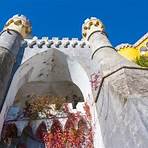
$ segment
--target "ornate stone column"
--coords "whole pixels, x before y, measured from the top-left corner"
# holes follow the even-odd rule
[[[0,35],[0,111],[1,111],[5,98],[6,93],[11,76],[12,69],[14,64],[15,64],[17,55],[21,46],[21,43],[24,38],[31,32],[31,26],[29,21],[25,16],[21,15],[15,15],[7,21],[6,25],[5,25],[3,30]]]

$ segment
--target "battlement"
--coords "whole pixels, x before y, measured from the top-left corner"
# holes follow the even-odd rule
[[[118,52],[119,51],[122,49],[130,47],[128,48],[132,47],[131,48],[135,46],[132,45],[127,43],[123,43],[121,44],[116,46],[115,48]]]
[[[135,44],[123,43],[119,45],[118,45],[115,47],[117,51],[121,49],[131,47],[131,48],[134,47],[132,48],[136,47],[135,48],[139,46],[141,45],[139,44],[141,44],[147,40],[148,38],[148,33],[147,33],[139,39]]]
[[[148,31],[144,36],[139,39],[134,45],[135,47],[139,46],[142,42],[148,39]]]
[[[54,37],[50,39],[47,37],[43,37],[39,39],[39,38],[35,36],[31,39],[25,39],[25,42],[23,42],[23,46],[24,44],[30,48],[34,48],[34,46],[37,46],[38,48],[42,48],[46,46],[48,48],[70,48],[68,47],[75,48],[85,48],[86,46],[89,47],[89,46],[88,42],[83,40],[84,39],[80,40],[78,38],[74,38],[70,39],[65,37],[66,38],[59,39],[58,37]]]
[[[121,44],[115,47],[119,54],[121,54],[121,55],[129,60],[134,62],[143,67],[148,67],[146,66],[148,65],[144,64],[145,63],[147,63],[148,51],[148,33],[146,33],[143,37],[139,39],[136,43],[132,45],[127,43]],[[143,64],[141,63],[141,58],[144,57],[143,61],[142,59],[143,63]]]

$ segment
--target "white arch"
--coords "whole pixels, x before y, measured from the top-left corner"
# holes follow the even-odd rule
[[[88,76],[83,68],[76,60],[72,59],[67,55],[66,56],[63,52],[56,50],[58,49],[49,49],[45,51],[38,54],[37,54],[29,59],[19,67],[14,76],[9,89],[0,117],[2,122],[0,122],[3,123],[5,117],[4,117],[7,113],[8,109],[13,103],[16,95],[18,91],[22,86],[28,82],[35,81],[49,81],[47,82],[56,81],[70,81],[76,84],[80,89],[85,99],[88,97],[88,93],[92,97],[91,87]],[[44,76],[39,77],[42,72]],[[0,131],[1,131],[2,127],[1,123]],[[48,77],[46,77],[47,75],[48,73]]]

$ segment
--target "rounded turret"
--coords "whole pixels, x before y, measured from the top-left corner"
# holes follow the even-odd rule
[[[83,25],[82,26],[82,35],[85,40],[89,40],[89,38],[91,35],[92,34],[95,32],[104,32],[104,26],[102,22],[98,19],[95,17],[90,17],[92,18],[88,19],[85,20]]]
[[[30,22],[25,16],[21,15],[15,15],[6,22],[6,25],[5,25],[3,30],[0,35],[0,113],[3,106],[5,99],[6,93],[9,87],[10,81],[11,83],[12,70],[14,66],[14,64],[18,62],[17,60],[17,56],[21,47],[21,44],[24,38],[28,36],[31,32],[31,26]]]
[[[99,48],[101,48],[107,46],[111,46],[112,48],[112,46],[105,32],[104,33],[105,29],[103,23],[98,19],[95,17],[90,17],[92,18],[88,19],[85,20],[83,25],[82,26],[82,35],[83,39],[89,43],[91,49],[93,54],[92,55],[92,59],[94,54]]]
[[[114,70],[126,65],[130,66],[128,65],[136,66],[136,64],[135,64],[130,61],[129,61],[119,54],[110,42],[106,33],[105,30],[103,23],[98,19],[94,17],[89,18],[91,19],[86,19],[83,25],[82,26],[82,35],[84,40],[87,41],[90,47],[92,54],[91,59],[92,59],[94,63],[98,65],[98,67],[94,67],[94,71],[97,72],[99,68],[99,70],[102,75],[102,76],[106,76],[108,74],[113,72]]]
[[[23,15],[14,15],[13,17],[9,19],[4,27],[4,30],[12,30],[17,32],[24,38],[26,37],[30,34],[32,30],[30,21]]]

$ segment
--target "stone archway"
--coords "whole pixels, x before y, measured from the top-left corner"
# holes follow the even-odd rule
[[[80,90],[81,91],[84,98],[88,97],[88,94],[91,94],[91,87],[90,83],[89,78],[86,73],[82,66],[76,60],[72,59],[67,55],[55,49],[50,49],[48,50],[43,52],[32,57],[19,67],[14,76],[6,99],[7,103],[13,104],[14,100],[15,97],[19,89],[24,85],[31,82],[51,82],[65,82],[63,81],[71,82],[77,86]]]
[[[77,95],[81,98],[77,101],[83,101],[88,98],[88,94],[92,100],[93,100],[90,82],[86,72],[82,66],[74,59],[55,49],[50,49],[48,50],[43,52],[32,57],[19,67],[14,76],[7,96],[5,104],[6,104],[8,109],[10,105],[15,104],[16,106],[16,102],[20,102],[21,98],[23,101],[23,97],[25,94],[27,98],[31,93],[28,91],[35,91],[35,93],[39,93],[40,95],[43,95],[45,90],[52,90],[56,95],[62,95],[66,96],[69,89],[71,92],[71,96],[76,94]],[[64,90],[61,92],[62,88],[62,86],[66,86]],[[51,93],[51,91],[49,91],[47,94]],[[68,100],[69,102],[73,100]],[[39,92],[39,88],[41,91]],[[29,89],[26,88],[28,87]],[[56,90],[61,90],[59,91]],[[65,92],[63,91],[66,90]]]
[[[81,65],[76,60],[72,59],[67,55],[55,49],[48,49],[48,50],[36,55],[32,57],[19,67],[14,76],[5,102],[6,107],[3,108],[9,108],[10,105],[12,105],[17,94],[19,89],[23,86],[27,84],[34,83],[49,83],[56,82],[60,83],[64,82],[69,83],[69,82],[79,88],[80,94],[82,91],[81,98],[83,95],[83,99],[87,99],[88,95],[89,94],[93,100],[90,82],[86,72],[85,71]]]

